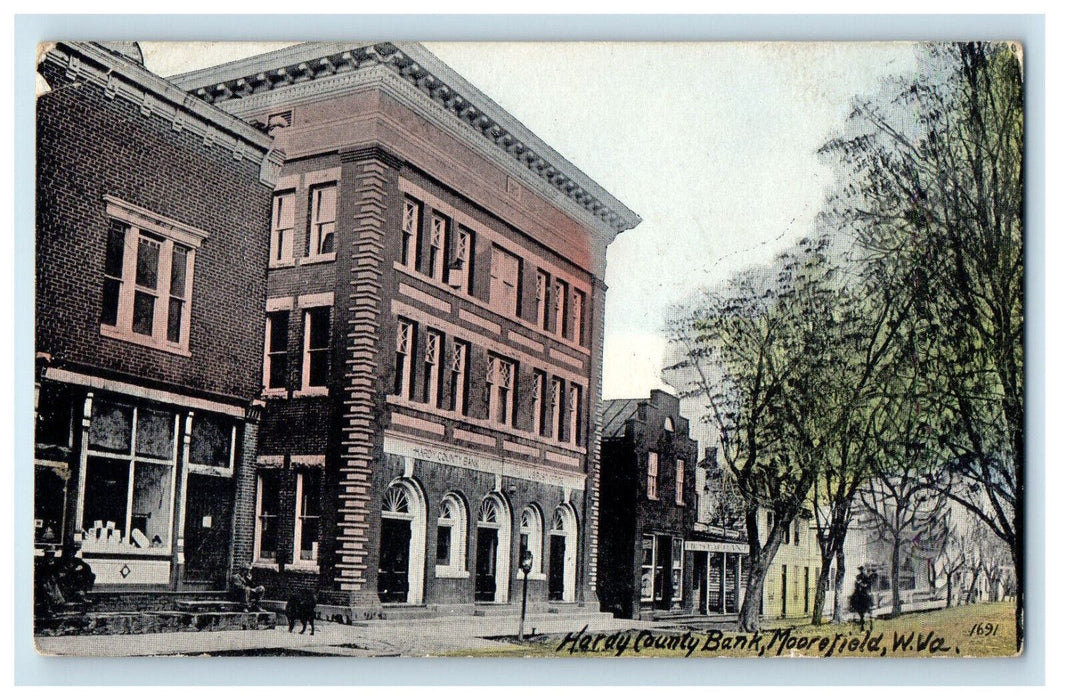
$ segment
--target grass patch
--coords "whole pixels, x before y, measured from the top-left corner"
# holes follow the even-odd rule
[[[593,632],[532,636],[521,643],[511,638],[509,647],[453,652],[449,656],[527,657],[729,657],[736,658],[785,656],[792,657],[989,657],[1016,655],[1014,615],[1014,602],[998,602],[911,613],[892,620],[875,620],[873,631],[861,631],[855,623],[792,626],[781,621],[769,622],[759,635],[699,630],[665,629],[631,629],[614,632]],[[974,630],[976,623],[983,629]]]

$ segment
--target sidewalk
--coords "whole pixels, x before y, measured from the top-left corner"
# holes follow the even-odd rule
[[[35,637],[38,652],[46,655],[85,656],[234,655],[426,656],[466,650],[514,649],[510,643],[486,638],[517,634],[519,622],[518,616],[457,616],[414,620],[380,620],[347,625],[316,620],[316,635],[289,633],[285,624],[270,630],[157,633],[153,634]],[[556,614],[527,615],[526,629],[529,634],[572,632],[580,630],[587,623]],[[652,626],[652,623],[606,618],[589,622],[589,630],[608,630]]]

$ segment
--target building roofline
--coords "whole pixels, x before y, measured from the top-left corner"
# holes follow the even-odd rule
[[[533,174],[585,210],[612,232],[608,242],[617,234],[637,226],[642,219],[577,167],[538,137],[517,119],[418,42],[309,42],[191,72],[170,76],[168,80],[204,101],[214,104],[233,103],[245,96],[374,66],[385,66],[413,86],[424,96],[442,107]]]

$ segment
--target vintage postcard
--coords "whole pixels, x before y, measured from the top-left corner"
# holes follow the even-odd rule
[[[61,656],[1010,657],[1024,650],[1023,49],[1019,43],[464,43],[346,42],[283,44],[69,41],[40,44],[37,58],[33,620],[37,652]]]

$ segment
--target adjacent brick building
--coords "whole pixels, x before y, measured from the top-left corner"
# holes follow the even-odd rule
[[[521,594],[520,553],[531,551],[530,597],[535,603],[595,601],[600,435],[596,419],[601,377],[606,248],[616,235],[641,221],[632,212],[419,44],[305,44],[172,78],[191,95],[269,130],[287,156],[271,207],[270,253],[260,358],[266,405],[256,461],[236,523],[240,551],[275,598],[297,589],[316,591],[328,613],[354,617],[381,615],[384,606],[422,606],[441,611],[471,611],[476,603],[510,603]]]
[[[679,398],[655,389],[648,399],[623,399],[604,401],[602,409],[603,431],[601,449],[600,527],[602,535],[599,552],[599,589],[602,608],[619,616],[634,618],[657,615],[659,611],[679,611],[692,608],[701,591],[693,591],[693,556],[686,557],[686,544],[695,523],[697,442],[689,437],[689,421],[679,414]]]
[[[260,392],[270,197],[281,159],[265,134],[209,105],[196,100],[143,68],[137,44],[63,42],[43,47],[38,71],[50,88],[37,98],[35,543],[38,551],[79,543],[101,586],[219,589],[225,583],[231,562],[234,502],[246,499],[257,428],[254,401]]]

